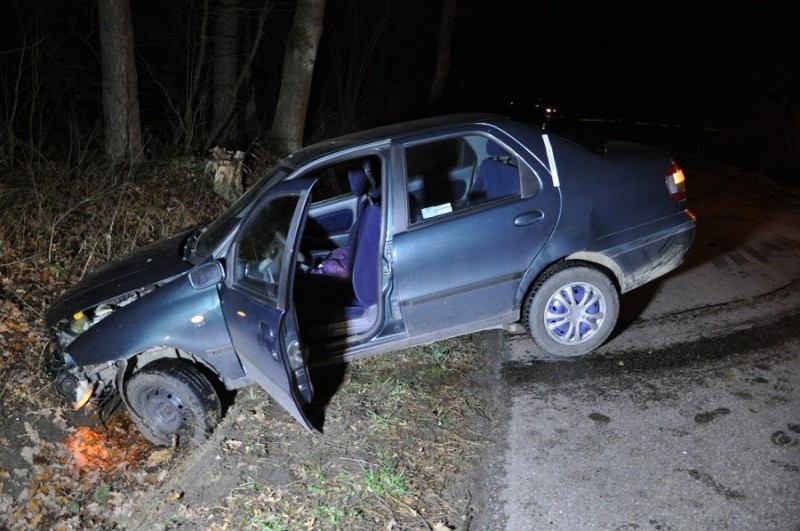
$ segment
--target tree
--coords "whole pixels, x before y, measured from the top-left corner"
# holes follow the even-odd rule
[[[220,71],[217,64],[214,70],[214,122],[207,138],[205,149],[209,149],[216,143],[221,142],[224,131],[234,131],[230,124],[236,110],[239,92],[243,85],[251,76],[251,66],[257,52],[264,33],[264,26],[272,6],[271,0],[265,0],[259,16],[257,28],[248,53],[240,67],[235,55],[237,40],[235,35],[232,43],[227,43],[232,56],[230,64],[226,65],[226,71],[224,75],[224,82],[215,78]],[[218,22],[216,29],[219,35],[231,29],[232,23],[225,23],[221,29]],[[230,15],[237,17],[236,25],[238,26],[238,15],[234,9]],[[228,0],[227,5],[238,4],[238,0],[232,2]],[[219,56],[220,50],[217,46],[216,50]],[[238,67],[238,75],[235,74]],[[218,96],[217,90],[221,91]]]
[[[407,86],[400,87],[389,74],[388,62],[394,67],[398,66],[389,56],[390,51],[398,49],[391,31],[401,28],[401,32],[406,30],[403,23],[405,16],[417,20],[415,13],[402,9],[399,0],[383,0],[366,3],[353,0],[337,3],[336,11],[329,11],[325,23],[328,30],[323,43],[330,58],[325,64],[327,68],[321,88],[317,111],[319,118],[311,137],[328,137],[354,131],[392,113],[410,93]],[[403,68],[391,68],[393,75],[403,75]]]
[[[451,37],[457,4],[457,0],[443,0],[442,5],[442,16],[439,30],[437,54],[436,67],[434,76],[429,95],[429,102],[432,110],[437,111],[449,72],[450,64]]]
[[[222,0],[216,18],[214,42],[213,105],[212,130],[220,132],[221,140],[226,140],[226,133],[236,130],[236,115],[229,110],[236,105],[237,95],[237,59],[239,15],[238,10],[239,0]]]
[[[273,151],[277,154],[285,154],[302,146],[305,121],[307,113],[312,80],[318,45],[322,32],[325,0],[298,0],[290,35],[286,47],[279,96],[270,136]]]
[[[102,75],[102,83],[105,147],[107,156],[115,163],[136,159],[142,152],[142,143],[137,82],[137,74],[134,51],[134,38],[130,5],[129,0],[99,0],[99,17]]]

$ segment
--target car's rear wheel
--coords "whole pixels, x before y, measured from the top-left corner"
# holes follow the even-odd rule
[[[131,377],[126,386],[126,395],[132,410],[132,417],[139,431],[150,441],[155,444],[184,446],[198,443],[207,438],[219,420],[221,413],[221,405],[220,400],[213,386],[201,372],[187,363],[174,360],[159,360],[147,365]]]
[[[524,308],[524,321],[529,332],[538,345],[551,355],[559,357],[571,357],[585,354],[599,347],[610,335],[616,323],[619,311],[619,298],[614,284],[607,275],[595,268],[584,264],[576,265],[566,263],[555,267],[541,277],[530,292]]]

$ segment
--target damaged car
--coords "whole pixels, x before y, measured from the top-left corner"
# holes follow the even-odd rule
[[[141,249],[90,274],[54,302],[45,317],[56,337],[56,385],[75,407],[120,396],[142,434],[155,444],[186,444],[206,438],[222,414],[221,392],[258,383],[302,425],[312,429],[310,410],[315,395],[308,367],[342,362],[492,328],[526,329],[540,349],[556,357],[584,356],[605,342],[616,325],[620,295],[676,269],[693,241],[696,219],[687,207],[685,174],[666,152],[617,141],[596,151],[525,123],[490,115],[458,115],[402,123],[333,139],[301,149],[279,163],[217,219]]]

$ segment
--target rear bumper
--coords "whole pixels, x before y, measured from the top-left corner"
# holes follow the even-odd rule
[[[604,254],[615,262],[619,269],[620,291],[624,293],[666,274],[679,266],[683,260],[694,239],[696,228],[696,216],[686,209],[684,222],[639,239],[607,250]]]

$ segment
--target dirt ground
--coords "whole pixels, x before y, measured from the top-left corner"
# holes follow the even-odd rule
[[[102,420],[97,411],[75,413],[65,408],[51,387],[36,395],[12,395],[6,386],[0,423],[0,475],[0,529],[254,529],[277,530],[310,529],[467,530],[471,521],[482,455],[489,449],[499,424],[496,404],[490,394],[493,375],[485,359],[483,335],[479,334],[317,371],[313,378],[325,403],[323,433],[310,433],[300,426],[257,386],[240,391],[213,436],[201,446],[188,450],[153,447],[137,434],[124,410],[118,409]]]
[[[117,520],[125,527],[139,529],[186,527],[290,529],[467,529],[471,518],[473,473],[496,425],[485,374],[472,368],[483,365],[482,354],[472,338],[433,345],[360,362],[346,368],[341,385],[326,404],[323,434],[308,433],[278,408],[260,389],[244,392],[210,441],[174,463],[168,478]]]
[[[226,203],[215,196],[202,159],[189,157],[114,170],[103,166],[61,167],[56,164],[19,169],[6,175],[0,189],[0,529],[251,529],[274,530],[315,529],[468,529],[475,502],[474,475],[500,424],[491,392],[493,375],[479,334],[314,372],[316,390],[324,410],[323,433],[308,433],[257,387],[240,390],[210,441],[192,450],[153,447],[136,433],[125,410],[101,411],[91,404],[76,414],[57,395],[47,370],[52,344],[42,319],[52,299],[90,270],[133,249],[220,214]]]

